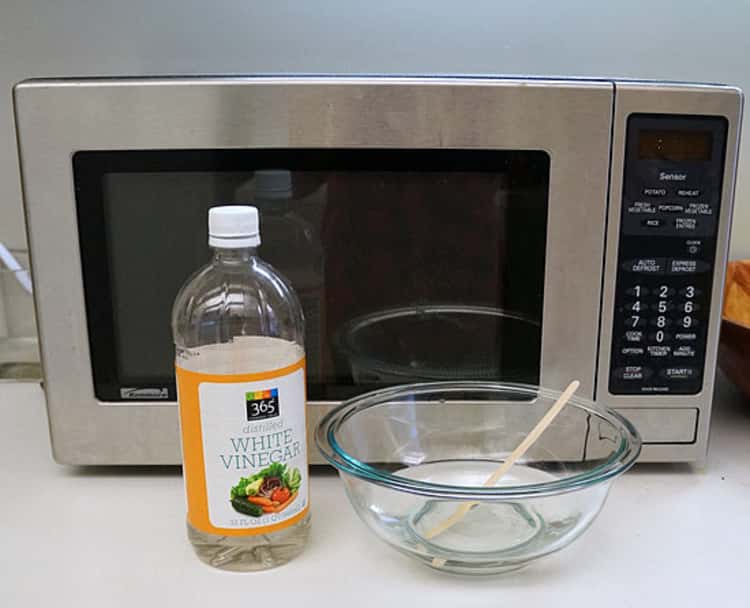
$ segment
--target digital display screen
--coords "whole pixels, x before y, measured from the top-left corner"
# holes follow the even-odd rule
[[[639,135],[638,144],[638,159],[645,160],[690,161],[711,161],[712,149],[712,133],[707,131],[659,130],[642,130]]]

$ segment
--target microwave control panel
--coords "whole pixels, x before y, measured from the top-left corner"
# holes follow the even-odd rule
[[[696,394],[702,389],[709,317],[726,142],[727,123],[723,117],[633,114],[628,119],[625,157],[609,384],[610,394]]]

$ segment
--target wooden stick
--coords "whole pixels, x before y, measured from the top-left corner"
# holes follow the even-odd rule
[[[580,385],[579,381],[573,380],[536,425],[496,471],[484,482],[483,486],[494,486],[538,439],[571,398]],[[428,540],[446,531],[460,521],[478,501],[462,503],[453,514],[429,530],[422,536]],[[432,564],[440,567],[446,562],[443,558],[434,558]]]

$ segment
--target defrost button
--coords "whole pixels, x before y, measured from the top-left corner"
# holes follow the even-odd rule
[[[637,258],[623,262],[622,267],[625,271],[642,274],[648,274],[657,275],[664,274],[666,266],[666,258]]]

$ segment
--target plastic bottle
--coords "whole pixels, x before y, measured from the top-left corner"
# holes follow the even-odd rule
[[[209,244],[214,255],[211,261],[189,278],[176,297],[172,316],[186,495],[188,536],[201,560],[217,568],[239,571],[261,570],[281,565],[299,554],[307,541],[310,526],[305,411],[304,321],[299,301],[287,281],[256,255],[260,240],[257,208],[245,206],[222,206],[209,209]]]

